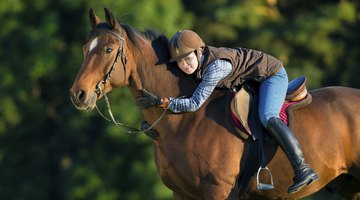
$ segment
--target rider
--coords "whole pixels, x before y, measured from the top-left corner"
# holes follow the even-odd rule
[[[197,33],[190,30],[182,30],[174,34],[169,43],[170,54],[171,54],[170,62],[177,62],[178,67],[185,73],[189,75],[196,73],[196,75],[201,81],[193,94],[190,98],[174,98],[170,97],[162,98],[157,97],[149,92],[145,91],[143,96],[137,97],[136,101],[139,106],[144,109],[152,106],[159,106],[177,113],[186,112],[194,112],[209,98],[215,87],[226,88],[230,88],[240,85],[249,80],[258,82],[260,83],[259,96],[259,117],[262,124],[277,141],[289,159],[295,173],[294,184],[287,189],[290,194],[295,193],[318,178],[316,174],[305,161],[304,157],[299,144],[293,133],[285,123],[278,117],[286,95],[288,84],[288,77],[281,61],[269,55],[259,51],[245,48],[237,48],[215,47],[205,45]]]

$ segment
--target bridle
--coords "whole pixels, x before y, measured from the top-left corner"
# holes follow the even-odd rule
[[[124,51],[124,46],[125,40],[123,36],[124,35],[120,35],[113,31],[108,30],[108,31],[105,32],[108,33],[116,37],[120,41],[120,45],[117,51],[117,53],[114,61],[108,73],[107,73],[102,81],[98,82],[97,86],[96,84],[95,93],[98,95],[100,95],[101,88],[100,84],[103,84],[105,89],[106,86],[106,83],[109,81],[114,70],[119,59],[120,57],[123,65],[124,77],[124,83],[126,79],[126,69],[127,59],[126,55]]]
[[[165,109],[164,111],[160,117],[150,126],[144,129],[142,128],[140,129],[131,127],[124,124],[116,121],[112,113],[109,99],[107,96],[105,91],[107,82],[111,79],[111,76],[116,66],[116,65],[120,58],[123,66],[124,74],[124,84],[126,80],[126,70],[127,58],[124,49],[124,45],[125,41],[124,36],[110,30],[107,30],[106,33],[108,33],[116,37],[120,41],[120,45],[117,51],[117,53],[114,61],[109,71],[104,77],[104,79],[98,82],[95,88],[95,92],[98,96],[103,95],[104,98],[107,106],[107,109],[111,119],[108,118],[101,112],[96,104],[96,108],[98,112],[102,117],[108,121],[113,122],[117,127],[121,128],[125,128],[127,129],[126,133],[134,133],[145,132],[145,133],[149,131],[161,120],[164,115],[166,111]],[[102,83],[104,86],[104,90],[100,88]]]

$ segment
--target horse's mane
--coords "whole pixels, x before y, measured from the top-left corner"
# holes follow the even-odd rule
[[[155,41],[160,43],[166,47],[167,47],[168,43],[168,38],[163,34],[158,31],[152,30],[140,31],[133,27],[126,24],[121,24],[121,26],[125,31],[130,40],[136,47],[140,47],[140,45],[136,37],[139,36],[147,40],[151,41]],[[89,33],[86,39],[86,43],[90,38],[99,34],[103,31],[106,31],[111,30],[108,24],[106,23],[100,23]]]
[[[136,39],[136,35],[139,35],[144,38],[151,41],[160,41],[167,45],[168,44],[168,40],[166,36],[157,31],[153,30],[140,31],[126,24],[121,24],[122,28],[126,31],[126,33],[132,42],[138,47],[137,41]]]

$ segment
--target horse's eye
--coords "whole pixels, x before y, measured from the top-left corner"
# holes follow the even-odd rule
[[[112,48],[106,48],[106,54],[110,54],[113,50]]]

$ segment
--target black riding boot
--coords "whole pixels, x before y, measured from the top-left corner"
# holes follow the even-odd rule
[[[309,184],[318,178],[317,174],[313,171],[305,161],[304,157],[299,144],[293,133],[287,125],[279,118],[274,117],[270,119],[268,125],[267,129],[272,136],[276,139],[280,146],[287,156],[293,168],[295,176],[293,179],[294,184],[288,188],[288,193],[292,194],[298,191],[305,186]]]

